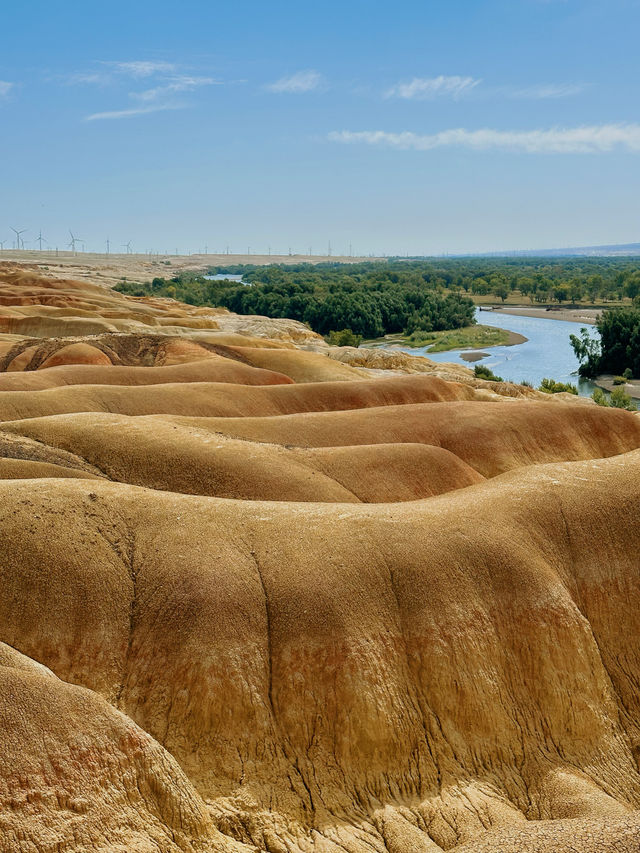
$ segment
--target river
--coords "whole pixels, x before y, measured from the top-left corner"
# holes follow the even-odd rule
[[[497,346],[483,350],[489,356],[475,363],[484,365],[507,381],[520,382],[526,380],[537,388],[544,377],[548,377],[563,382],[570,382],[577,385],[582,396],[590,396],[595,388],[594,384],[577,376],[578,363],[570,343],[569,334],[578,334],[585,324],[551,319],[504,314],[500,311],[482,312],[476,309],[476,318],[479,323],[509,330],[521,334],[528,339],[526,343],[510,346]],[[403,348],[402,350],[414,355],[423,355],[435,361],[459,363],[469,367],[474,367],[460,357],[462,353],[469,353],[468,349],[434,353],[427,352],[427,348]],[[597,334],[594,327],[589,327],[593,334]]]

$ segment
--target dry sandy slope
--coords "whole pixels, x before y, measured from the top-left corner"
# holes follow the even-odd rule
[[[157,276],[172,277],[181,271],[192,270],[204,272],[211,266],[225,266],[243,264],[265,265],[274,264],[325,263],[329,260],[340,263],[358,263],[363,261],[380,260],[367,257],[333,256],[330,260],[327,256],[315,255],[219,254],[211,253],[207,254],[175,255],[168,254],[154,255],[136,253],[126,254],[112,253],[108,255],[99,253],[60,251],[13,250],[8,248],[0,252],[0,260],[21,264],[32,265],[47,275],[56,278],[72,278],[92,283],[99,282],[111,287],[124,277],[134,281],[147,281]]]
[[[229,316],[164,300],[136,300],[73,280],[47,280],[15,267],[0,268],[0,846],[3,851],[201,851],[291,853],[480,853],[640,851],[640,581],[639,576],[640,416],[569,400],[560,401],[507,383],[482,383],[460,368],[327,348],[299,323]]]
[[[640,778],[634,756],[638,747],[638,611],[627,604],[638,597],[636,518],[640,453],[631,456],[526,469],[448,496],[420,502],[369,507],[224,501],[77,481],[1,484],[3,585],[0,622],[6,641],[67,679],[101,693],[168,749],[209,804],[217,826],[233,837],[262,846],[269,834],[304,849],[304,840],[327,834],[354,850],[384,849],[385,825],[407,822],[444,850],[480,838],[487,828],[523,830],[526,820],[580,818],[599,822],[599,835],[615,839],[616,823],[640,805]]]

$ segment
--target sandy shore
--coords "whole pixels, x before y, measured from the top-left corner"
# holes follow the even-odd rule
[[[602,375],[593,380],[594,384],[601,388],[610,392],[616,387],[623,387],[625,392],[635,400],[640,400],[640,380],[632,380],[626,383],[622,386],[616,386],[613,381],[614,377],[610,375]]]
[[[539,307],[519,306],[506,306],[488,310],[484,309],[483,314],[497,313],[567,321],[589,324],[594,324],[600,314],[602,309],[596,308],[554,308],[548,309]]]
[[[471,363],[479,361],[485,358],[489,357],[489,353],[482,351],[477,351],[465,351],[460,354],[460,358],[464,361]]]

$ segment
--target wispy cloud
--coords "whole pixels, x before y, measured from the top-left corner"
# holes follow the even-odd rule
[[[324,82],[324,78],[318,71],[312,70],[306,70],[297,72],[289,76],[285,76],[274,82],[265,86],[268,91],[275,93],[287,93],[296,94],[308,92],[320,88]]]
[[[137,78],[141,78],[150,77],[154,75],[170,73],[176,70],[175,64],[163,61],[151,61],[144,60],[140,61],[116,62],[104,63],[111,66],[118,72]]]
[[[585,86],[580,84],[547,84],[543,85],[538,85],[516,89],[507,90],[508,97],[535,100],[550,99],[558,99],[578,95],[584,91]]]
[[[14,83],[6,81],[0,81],[0,98],[4,98],[7,97],[14,87]]]
[[[176,71],[177,67],[174,63],[161,62],[137,61],[102,63],[111,67],[108,73],[91,73],[74,75],[73,82],[102,84],[109,83],[122,85],[123,76],[131,86],[131,77],[141,85],[143,79],[148,85],[155,83],[149,88],[136,90],[127,92],[129,99],[138,102],[138,106],[106,111],[95,112],[85,117],[86,121],[129,118],[163,111],[187,108],[188,104],[176,98],[181,94],[193,91],[201,87],[221,83],[210,77],[181,74]]]
[[[112,81],[112,77],[110,74],[103,72],[78,72],[62,78],[62,81],[68,85],[106,85]],[[61,78],[51,78],[56,80]]]
[[[468,76],[447,76],[442,75],[432,78],[421,78],[415,77],[410,81],[396,84],[384,92],[385,98],[419,99],[423,100],[446,96],[457,98],[469,92],[480,84],[481,80]]]
[[[583,154],[605,153],[617,149],[640,153],[640,124],[605,124],[566,128],[556,128],[525,131],[507,131],[491,129],[470,130],[461,128],[448,130],[434,134],[422,135],[410,132],[393,133],[382,131],[345,131],[333,132],[328,135],[330,141],[347,144],[362,144],[406,150],[428,151],[445,147],[458,147],[479,151],[495,149],[536,154],[541,153]]]
[[[156,76],[164,76],[176,73],[176,64],[162,61],[148,61],[142,60],[129,62],[109,61],[100,61],[95,64],[99,67],[91,70],[77,72],[63,78],[65,83],[72,85],[93,85],[104,86],[118,83],[127,78],[139,80]]]
[[[183,105],[177,104],[156,104],[148,106],[121,110],[94,113],[86,117],[84,121],[109,120],[122,119],[164,111],[179,109],[183,108]]]
[[[220,82],[208,77],[177,76],[172,78],[168,81],[156,87],[139,92],[133,92],[129,95],[137,100],[146,101],[154,101],[178,93],[192,91],[199,87],[211,85],[220,84]]]

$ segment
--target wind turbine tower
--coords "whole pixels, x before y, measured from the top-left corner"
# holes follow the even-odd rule
[[[40,229],[38,237],[36,238],[36,242],[38,242],[39,246],[39,251],[42,251],[42,245],[43,241],[46,242],[46,240],[42,235],[41,231]]]
[[[69,230],[71,239],[69,245],[67,246],[71,248],[74,255],[76,254],[76,244],[82,242],[82,240],[76,237],[70,229]]]
[[[19,250],[24,247],[24,242],[21,237],[22,233],[26,233],[27,229],[18,230],[12,227],[11,226],[11,230],[16,234],[16,249]]]

